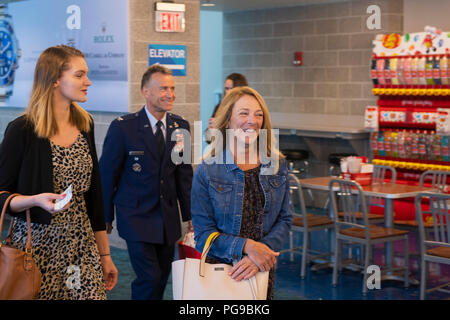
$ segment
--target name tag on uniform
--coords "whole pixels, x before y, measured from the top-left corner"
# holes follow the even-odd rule
[[[144,155],[144,151],[129,151],[129,155]]]

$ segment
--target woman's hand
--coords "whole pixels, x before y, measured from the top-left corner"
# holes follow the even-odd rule
[[[39,207],[47,211],[52,214],[54,214],[60,211],[64,210],[68,208],[70,204],[70,202],[60,210],[55,210],[55,202],[64,199],[65,195],[66,194],[43,193],[31,196],[27,196],[21,195],[15,197],[11,200],[10,207],[13,212],[20,212],[24,211],[33,207]]]
[[[63,207],[63,208],[59,210],[55,210],[55,202],[64,199],[66,195],[64,194],[45,193],[41,193],[34,196],[33,196],[35,204],[35,206],[41,207],[43,209],[53,214],[64,210],[68,208],[70,204],[70,202]]]
[[[244,245],[243,252],[248,255],[248,256],[258,267],[260,271],[269,271],[275,264],[280,253],[272,250],[266,245],[260,242],[255,241],[250,239],[247,239]]]
[[[112,260],[110,255],[106,255],[108,256],[101,256],[101,261],[106,290],[111,291],[115,286],[117,282],[118,276],[118,272]]]
[[[194,232],[193,223],[192,225],[192,220],[189,220],[188,223],[187,231],[190,232]]]
[[[234,265],[230,271],[229,275],[236,281],[247,280],[255,275],[259,270],[257,265],[247,256],[244,256],[239,262]]]

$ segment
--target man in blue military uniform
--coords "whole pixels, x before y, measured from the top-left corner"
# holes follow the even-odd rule
[[[183,141],[171,141],[172,132],[182,129],[189,130],[189,123],[179,116],[170,113],[175,99],[174,82],[171,70],[159,65],[153,65],[142,75],[141,90],[147,103],[140,111],[117,118],[111,123],[105,138],[100,164],[100,169],[108,234],[112,229],[112,222],[114,218],[114,205],[119,235],[126,240],[131,263],[137,277],[132,284],[132,300],[162,299],[167,280],[169,276],[174,255],[175,242],[181,237],[180,207],[182,220],[190,223],[188,229],[192,230],[190,210],[190,196],[192,177],[192,165],[183,163],[173,163],[170,158],[174,148],[178,152],[182,152]]]

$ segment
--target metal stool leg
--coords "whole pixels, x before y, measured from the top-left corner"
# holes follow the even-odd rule
[[[404,258],[405,262],[405,277],[404,284],[405,288],[409,287],[409,250],[408,235],[405,235],[405,250],[404,254],[405,254]]]
[[[339,262],[340,253],[339,255],[340,247],[339,239],[335,239],[335,249],[334,260],[333,269],[332,284],[335,288],[337,286],[338,278],[338,268],[340,268],[340,260]]]
[[[294,254],[292,250],[293,246],[294,248],[293,241],[293,232],[291,231],[289,231],[289,245],[291,250],[290,253],[290,262],[293,262],[294,260]]]
[[[372,255],[371,248],[371,244],[369,243],[366,244],[365,257],[365,262],[363,272],[364,272],[363,287],[363,295],[366,295],[367,293],[368,288],[367,287],[367,282],[368,276],[367,269],[368,269],[371,258],[371,253]]]
[[[424,300],[425,299],[425,295],[427,278],[427,270],[428,268],[427,263],[422,256],[421,263],[421,270],[420,289],[420,300]]]
[[[309,235],[307,231],[305,230],[303,238],[303,251],[301,269],[301,278],[303,279],[305,278],[306,270],[306,265],[308,261],[308,255],[309,239]]]

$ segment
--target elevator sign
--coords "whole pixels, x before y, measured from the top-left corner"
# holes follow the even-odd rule
[[[174,76],[186,76],[186,46],[182,45],[172,45],[150,44],[148,48],[149,66],[155,64],[159,64],[171,69]]]

